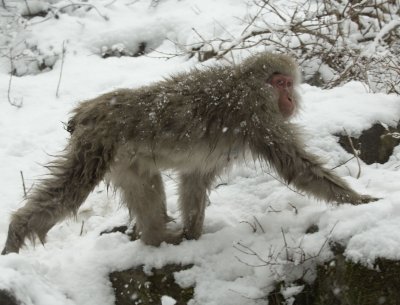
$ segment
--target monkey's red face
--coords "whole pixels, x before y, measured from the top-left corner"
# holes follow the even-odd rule
[[[279,93],[279,98],[278,103],[279,109],[282,115],[286,118],[290,117],[294,112],[296,107],[296,103],[293,92],[294,92],[293,83],[293,77],[287,75],[279,74],[274,74],[270,79],[268,83],[272,85]]]

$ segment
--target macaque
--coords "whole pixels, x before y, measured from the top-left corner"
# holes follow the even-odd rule
[[[268,53],[263,53],[251,57],[236,66],[219,66],[183,73],[141,88],[116,90],[80,104],[74,111],[68,126],[71,136],[64,153],[48,165],[50,171],[49,176],[39,183],[28,195],[25,206],[16,211],[12,216],[7,239],[3,253],[18,252],[27,237],[34,240],[36,236],[43,242],[48,231],[57,223],[69,215],[74,215],[93,189],[102,179],[106,179],[122,192],[123,200],[132,216],[136,217],[136,231],[145,244],[156,246],[163,242],[177,244],[183,239],[198,239],[201,235],[208,192],[215,178],[226,167],[250,150],[253,159],[260,159],[271,165],[286,182],[292,184],[299,190],[323,200],[356,204],[376,200],[369,196],[359,194],[350,188],[346,182],[329,170],[324,168],[315,156],[306,151],[297,127],[288,120],[297,110],[300,99],[296,89],[300,81],[299,70],[295,62],[288,56]],[[179,204],[182,216],[183,229],[175,232],[167,228],[169,218],[166,211],[166,200],[161,173],[165,169],[174,169],[179,175]]]

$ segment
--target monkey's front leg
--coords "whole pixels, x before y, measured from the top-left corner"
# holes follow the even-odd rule
[[[343,179],[330,170],[325,168],[320,162],[317,157],[307,153],[299,147],[293,154],[286,152],[282,152],[282,158],[288,158],[287,162],[291,165],[287,167],[281,167],[279,170],[286,179],[294,184],[297,188],[306,192],[318,198],[329,201],[334,201],[340,203],[348,203],[357,204],[366,203],[378,200],[367,195],[362,195],[353,190]]]
[[[269,134],[265,137],[265,132],[258,130],[258,136],[252,141],[251,145],[253,153],[263,158],[275,168],[280,175],[289,183],[295,185],[298,189],[323,200],[345,203],[359,204],[379,200],[367,195],[361,195],[356,192],[341,178],[332,171],[325,168],[318,158],[303,149],[304,143],[297,136],[293,126],[289,130],[290,124],[280,126],[281,135],[275,135]],[[264,140],[268,138],[268,142]]]
[[[207,203],[207,193],[215,177],[215,171],[205,172],[207,173],[197,171],[189,173],[182,173],[180,176],[180,184],[179,188],[180,196],[179,200],[183,221],[183,233],[185,238],[190,239],[197,239],[201,236],[204,219],[205,210]]]

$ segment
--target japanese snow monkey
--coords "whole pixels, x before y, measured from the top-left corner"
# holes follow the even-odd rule
[[[122,192],[124,202],[136,220],[136,231],[144,243],[156,246],[163,242],[178,244],[182,239],[197,239],[201,235],[207,198],[207,194],[216,176],[239,156],[244,156],[246,151],[250,151],[253,158],[260,159],[271,165],[286,182],[292,184],[299,190],[323,200],[356,204],[377,200],[367,195],[361,195],[351,189],[345,181],[323,166],[317,158],[304,150],[304,145],[296,126],[287,120],[296,112],[300,100],[296,88],[300,82],[298,66],[289,56],[263,53],[251,57],[236,66],[217,66],[201,70],[195,69],[137,89],[120,89],[81,103],[74,111],[68,127],[72,134],[64,153],[49,164],[50,175],[38,184],[29,194],[25,205],[12,215],[5,247],[2,253],[18,252],[27,237],[33,240],[36,236],[43,242],[48,231],[58,222],[67,216],[76,214],[80,206],[98,183],[105,177]],[[160,171],[173,168],[179,175],[179,202],[183,221],[183,230],[175,232],[167,229],[166,197]]]

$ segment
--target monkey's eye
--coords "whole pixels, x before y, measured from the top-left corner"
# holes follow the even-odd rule
[[[293,87],[293,82],[289,81],[286,83],[287,88],[288,87],[289,88]]]
[[[280,87],[284,87],[285,85],[285,81],[280,79],[281,80],[277,80],[276,85]]]

